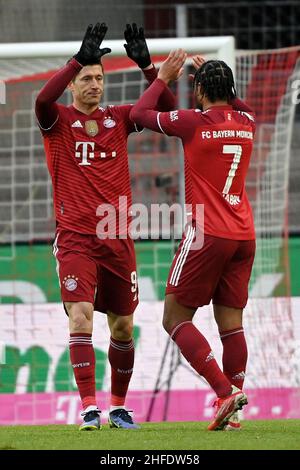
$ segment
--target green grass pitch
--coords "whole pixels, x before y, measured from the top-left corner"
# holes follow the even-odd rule
[[[207,423],[201,422],[184,422],[148,423],[142,424],[141,430],[128,430],[110,429],[107,424],[103,425],[101,430],[90,432],[78,432],[78,426],[72,425],[26,426],[0,426],[0,449],[23,450],[117,450],[293,450],[300,449],[300,420],[273,420],[271,421],[249,421],[243,422],[243,429],[238,432],[210,432],[206,431]]]

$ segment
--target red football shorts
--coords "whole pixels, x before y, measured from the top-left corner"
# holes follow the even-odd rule
[[[174,294],[177,302],[187,307],[195,308],[209,304],[211,300],[216,304],[236,308],[244,308],[248,298],[248,286],[255,254],[255,240],[241,241],[220,238],[204,234],[204,242],[202,247],[196,250],[190,249],[191,243],[191,232],[187,232],[182,239],[173,261],[169,274],[166,290],[166,294]]]
[[[134,244],[132,239],[108,239],[100,240],[97,236],[80,234],[65,230],[58,230],[53,247],[53,253],[57,261],[57,271],[60,282],[62,302],[89,302],[94,304],[94,309],[106,313],[108,310],[117,315],[131,315],[138,304],[138,292]]]

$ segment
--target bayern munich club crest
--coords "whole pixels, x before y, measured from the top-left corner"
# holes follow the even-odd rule
[[[104,127],[108,128],[112,128],[115,127],[116,123],[113,119],[109,118],[106,118],[103,122]]]
[[[94,137],[98,134],[99,131],[97,121],[95,120],[89,120],[85,122],[85,128],[86,132],[89,136]]]
[[[69,275],[64,278],[63,283],[65,287],[68,291],[73,291],[77,289],[78,283],[77,284],[78,278],[74,276],[76,275]]]

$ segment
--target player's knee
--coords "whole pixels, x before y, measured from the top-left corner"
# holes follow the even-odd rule
[[[74,318],[70,318],[70,329],[72,333],[92,333],[92,321],[87,319],[85,316],[81,315],[76,315],[72,317]]]
[[[78,303],[69,303],[71,304],[66,303],[65,306],[68,312],[70,324],[70,333],[92,333],[93,324],[92,315],[89,308],[85,306]]]
[[[174,325],[174,321],[172,317],[169,313],[167,308],[165,308],[162,323],[163,327],[165,331],[169,334],[171,334]]]
[[[243,327],[243,309],[228,307],[216,304],[214,304],[214,314],[216,322],[218,326],[219,331],[223,332],[229,330],[231,330]]]
[[[164,310],[162,323],[163,327],[168,334],[171,334],[172,330],[177,323],[178,323],[177,314],[177,310],[178,310],[176,301],[175,297],[172,293],[171,295],[166,295],[164,305]]]
[[[163,327],[168,334],[171,335],[175,327],[176,327],[183,322],[192,321],[194,314],[196,310],[188,307],[185,307],[177,303],[176,298],[172,295],[167,295],[165,301],[164,309],[163,322],[162,320]]]
[[[131,321],[128,321],[120,317],[119,321],[115,322],[113,326],[112,324],[111,331],[112,337],[117,340],[122,341],[128,341],[132,339],[133,333],[133,325]]]

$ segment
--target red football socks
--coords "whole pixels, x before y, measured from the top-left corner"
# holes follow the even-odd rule
[[[83,409],[85,409],[89,406],[96,406],[95,383],[95,356],[92,341],[92,335],[84,333],[75,333],[70,335],[69,346],[71,363],[73,368],[74,375],[81,399]]]
[[[223,344],[223,355],[222,359],[223,363],[223,371],[226,376],[231,383],[242,390],[244,381],[248,354],[247,351],[247,346],[245,338],[244,333],[243,327],[234,329],[220,332],[220,337]]]
[[[125,403],[125,400],[129,384],[132,374],[134,362],[134,344],[133,340],[127,341],[122,341],[116,340],[111,337],[110,340],[110,344],[108,353],[108,357],[111,365],[111,406],[118,406],[123,407]]]
[[[180,349],[182,354],[195,370],[204,377],[216,393],[218,397],[222,398],[230,395],[232,391],[231,384],[220,369],[214,357],[209,344],[205,338],[190,320],[185,322],[181,323],[174,328],[170,336],[176,343]]]

